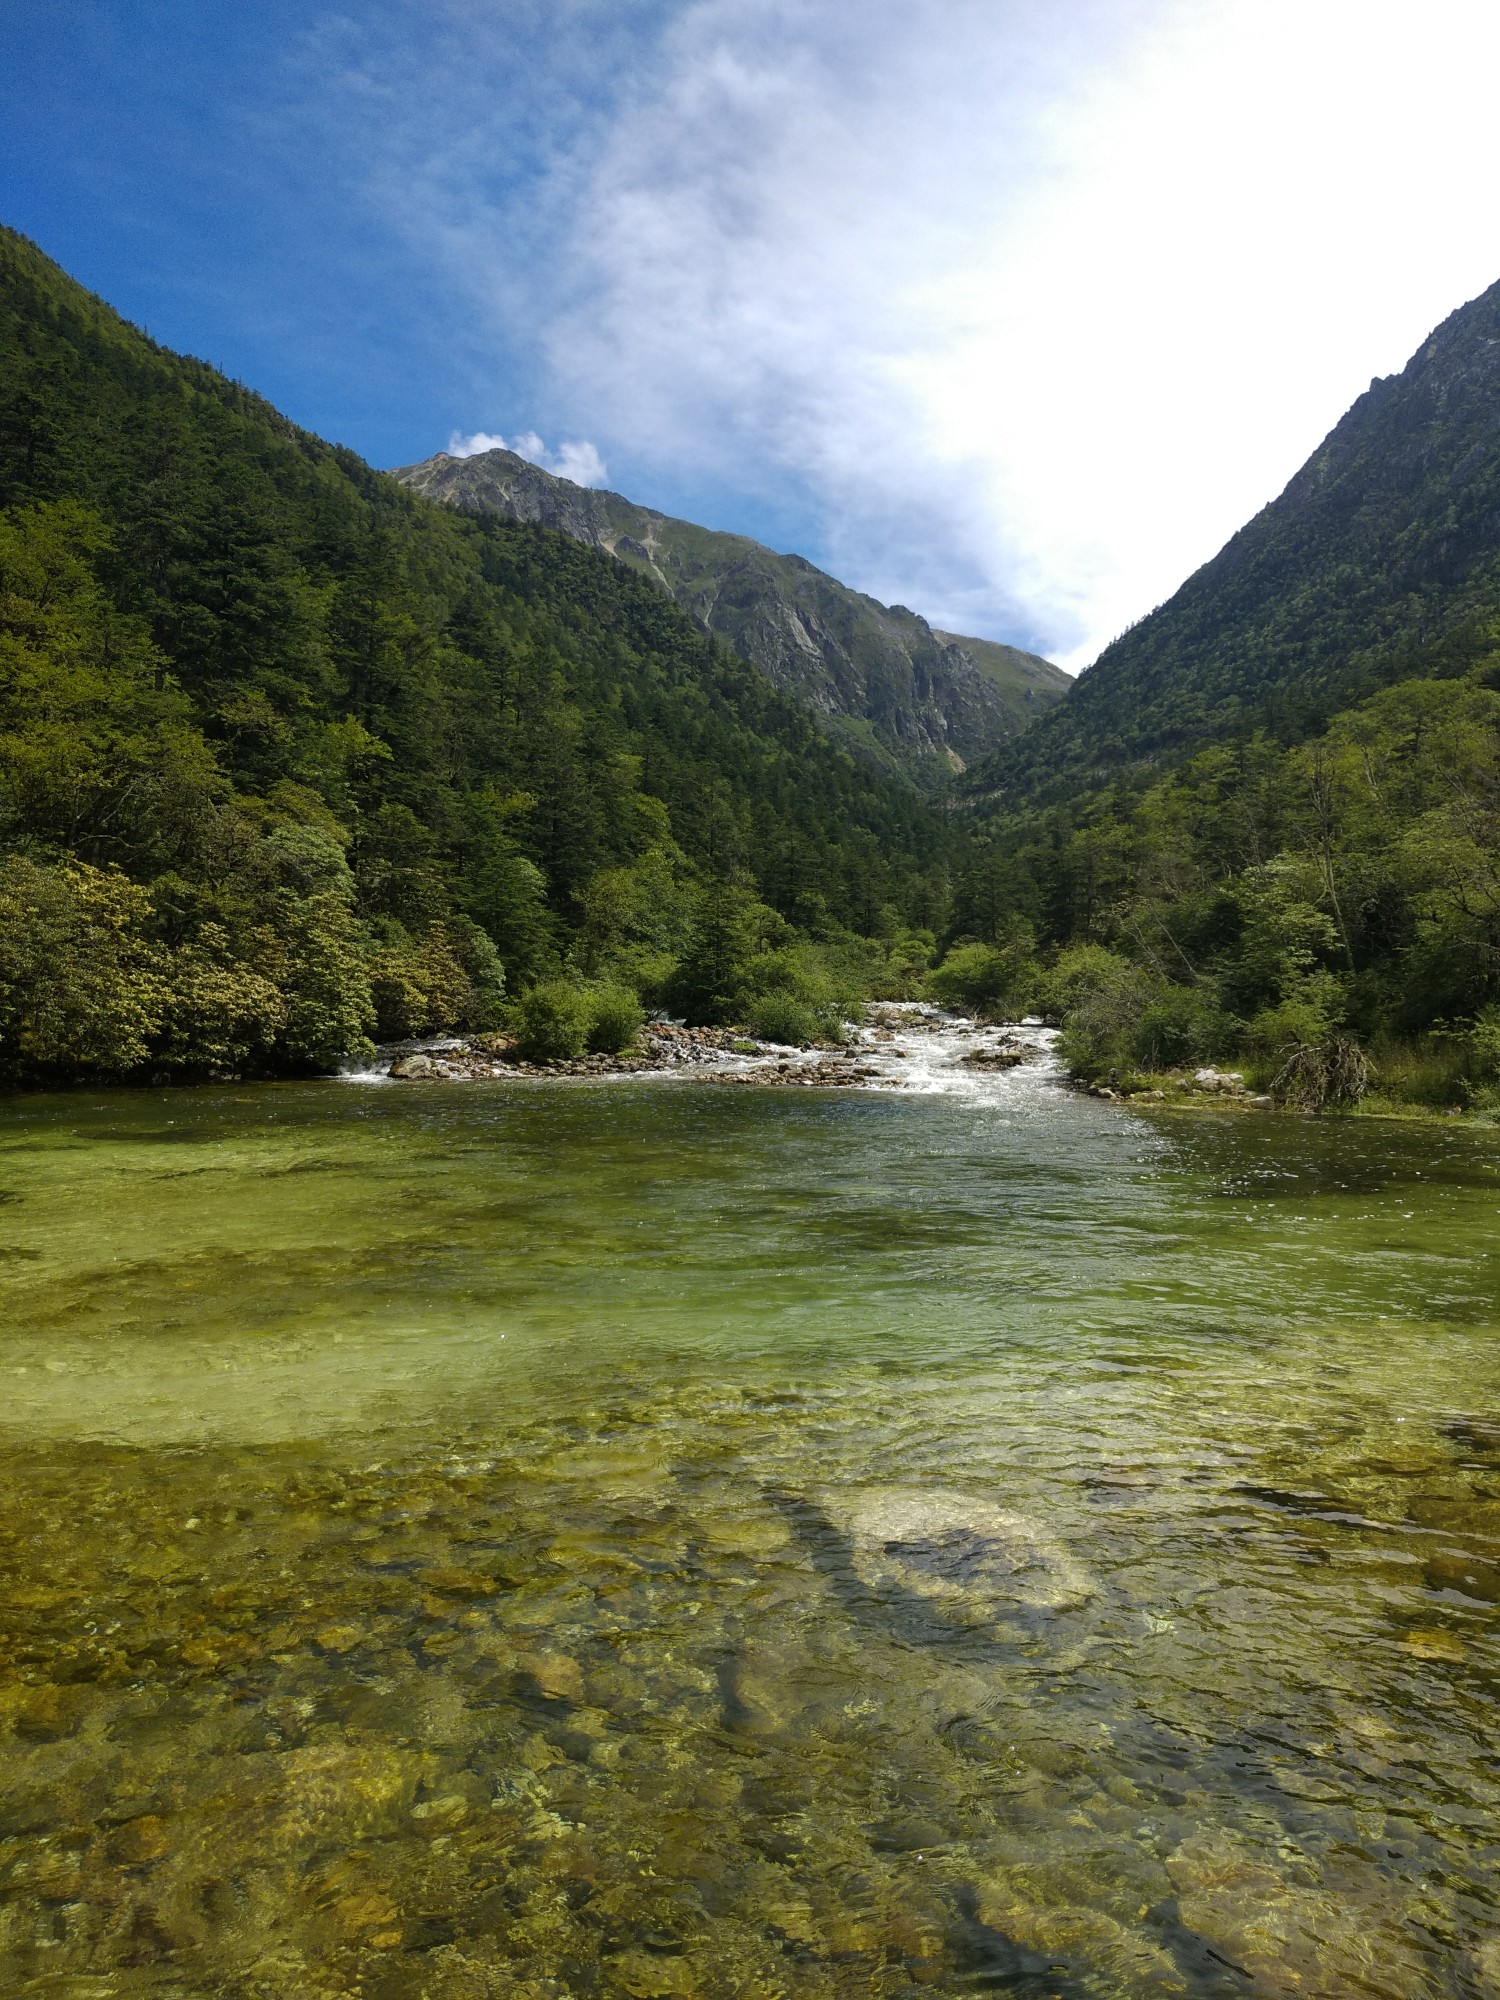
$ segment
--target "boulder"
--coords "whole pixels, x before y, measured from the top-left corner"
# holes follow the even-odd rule
[[[1192,1087],[1197,1090],[1216,1092],[1223,1094],[1243,1094],[1245,1089],[1243,1074],[1232,1072],[1221,1072],[1211,1067],[1202,1067],[1195,1071],[1192,1081]]]
[[[438,1067],[429,1055],[418,1053],[399,1059],[391,1065],[388,1073],[391,1077],[399,1079],[413,1079],[432,1075]]]
[[[965,1055],[961,1060],[965,1066],[1003,1070],[1007,1070],[1023,1064],[1027,1060],[1028,1052],[1024,1047],[1009,1045],[1000,1045],[977,1049]]]
[[[1079,1607],[1096,1594],[1096,1585],[1070,1552],[1029,1519],[962,1492],[933,1488],[887,1488],[825,1499],[824,1512],[849,1538],[855,1571],[872,1589],[895,1587],[923,1598],[968,1623],[987,1622],[1018,1610],[1062,1611]]]

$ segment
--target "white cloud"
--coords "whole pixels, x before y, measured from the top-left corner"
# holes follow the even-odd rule
[[[450,457],[464,459],[495,449],[512,449],[505,438],[498,434],[479,432],[467,435],[454,431],[450,436],[446,449]]]
[[[618,118],[573,241],[593,284],[582,309],[553,328],[553,362],[572,399],[631,455],[679,465],[708,457],[726,480],[805,480],[822,511],[830,553],[848,579],[954,622],[1032,632],[1076,665],[1172,589],[1282,484],[1372,373],[1398,367],[1431,323],[1500,271],[1497,162],[1486,107],[1500,49],[1500,10],[1473,0],[1430,0],[1420,30],[1393,0],[1217,0],[1217,4],[1011,6],[930,0],[791,6],[784,0],[702,0],[679,17],[659,81]]]
[[[500,435],[481,431],[466,435],[455,430],[450,436],[446,450],[450,456],[462,459],[495,449],[508,450],[558,476],[585,487],[602,487],[608,479],[607,467],[596,446],[588,440],[565,440],[552,452],[534,431],[523,432],[508,439]]]
[[[813,525],[812,555],[873,594],[913,604],[941,624],[1032,642],[1075,665],[1168,593],[1279,488],[1372,375],[1398,368],[1433,323],[1500,274],[1500,152],[1492,145],[1492,82],[1500,66],[1500,9],[1484,0],[1323,0],[861,0],[681,0],[621,10],[615,0],[573,0],[533,100],[549,108],[532,178],[487,180],[515,112],[504,8],[449,5],[466,57],[427,98],[430,147],[409,121],[384,184],[390,206],[468,290],[471,343],[488,323],[540,356],[537,415],[598,440],[639,498],[657,485],[715,491],[716,526],[769,502]],[[590,49],[591,23],[612,35],[608,78]]]

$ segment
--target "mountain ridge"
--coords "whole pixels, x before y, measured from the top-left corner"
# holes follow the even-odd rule
[[[829,732],[864,757],[931,785],[953,775],[1019,732],[1068,690],[1069,677],[1038,656],[1002,644],[938,631],[904,605],[887,606],[829,576],[802,556],[779,554],[748,537],[700,527],[603,489],[581,487],[501,447],[461,458],[442,452],[391,474],[414,490],[449,505],[556,529],[652,577],[702,628],[718,636],[783,690],[809,705]]]
[[[1282,490],[1167,600],[1108,646],[1059,707],[971,774],[969,790],[1002,798],[1057,797],[1167,765],[1207,743],[1266,730],[1281,741],[1299,741],[1372,690],[1413,672],[1446,648],[1459,664],[1500,611],[1500,287],[1498,282],[1440,322],[1399,373],[1372,381]]]

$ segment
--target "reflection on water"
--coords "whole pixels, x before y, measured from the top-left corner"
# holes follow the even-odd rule
[[[1500,1996],[1494,1736],[1500,1567],[1500,1417],[1495,1245],[1500,1159],[1471,1133],[1229,1117],[1147,1122],[1015,1071],[960,1095],[736,1092],[698,1084],[350,1090],[335,1085],[24,1101],[0,1122],[0,1533],[0,1992],[247,2000],[939,1996]]]

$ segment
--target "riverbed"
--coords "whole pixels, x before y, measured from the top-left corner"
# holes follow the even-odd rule
[[[900,1996],[1477,1996],[1500,1995],[1494,1735],[1500,1593],[1500,1150],[1484,1133],[1223,1115],[1174,1120],[1074,1096],[1045,1062],[991,1074],[930,1037],[926,1057],[885,1053],[867,1089],[733,1089],[690,1078],[265,1086],[27,1098],[0,1109],[0,1533],[0,1992],[77,1999],[241,2000]]]

